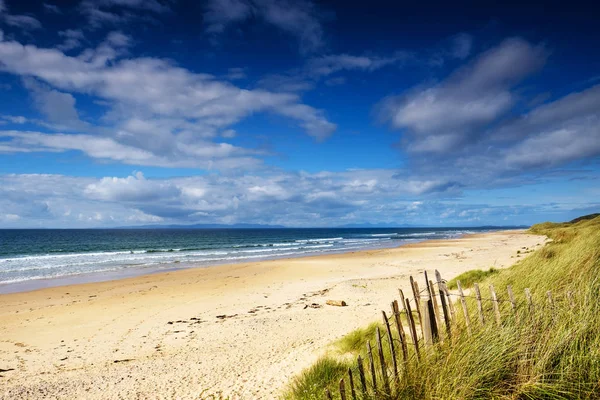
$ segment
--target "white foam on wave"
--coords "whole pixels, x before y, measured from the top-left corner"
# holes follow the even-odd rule
[[[345,238],[341,237],[336,237],[334,238],[320,238],[302,239],[294,241],[297,243],[322,242],[327,242],[343,240]]]

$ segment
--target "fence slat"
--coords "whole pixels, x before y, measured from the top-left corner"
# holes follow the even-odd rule
[[[436,292],[432,280],[427,281],[429,285],[429,289],[433,306],[436,325],[438,328],[441,327],[441,318],[439,309],[439,305],[437,299]]]
[[[448,288],[446,282],[443,282],[443,287],[447,297],[447,303],[449,307],[452,320],[455,321],[456,319],[456,313],[453,302],[454,303]]]
[[[427,271],[424,271],[425,284],[426,284],[427,301],[424,303],[428,310],[430,333],[431,331],[431,342],[437,342],[439,338],[438,333],[438,325],[433,301],[434,297],[433,295],[431,286],[429,286],[429,282]],[[426,320],[425,315],[422,319]]]
[[[406,340],[406,336],[401,321],[400,312],[397,301],[392,302],[392,309],[393,309],[396,328],[398,332],[401,344],[402,351],[404,364],[406,370],[408,359],[408,353]]]
[[[385,392],[390,395],[390,387],[389,380],[387,372],[387,366],[386,366],[384,353],[381,338],[381,334],[378,326],[376,329],[376,337],[381,368],[382,376],[384,387]]]
[[[465,324],[469,335],[473,335],[472,334],[470,319],[466,302],[464,295],[464,294],[460,281],[457,281],[457,285],[459,292],[461,305],[462,307],[465,320]]]
[[[490,285],[489,287],[492,298],[493,306],[494,309],[496,322],[499,327],[501,324],[501,316],[499,308],[499,304],[495,290],[493,285]]]
[[[422,307],[423,323],[422,327],[424,342],[427,347],[431,347],[433,344],[432,323],[431,322],[433,318],[430,316],[430,312],[429,303],[432,301],[428,299],[422,302]]]
[[[344,379],[342,378],[339,383],[339,388],[341,400],[346,400],[346,393]]]
[[[369,361],[371,376],[372,378],[373,390],[376,395],[377,392],[377,381],[376,374],[371,345],[370,346],[370,341],[367,341],[367,350]]]
[[[352,370],[351,368],[348,368],[349,383],[351,392],[352,400],[357,400],[356,394],[353,377]]]
[[[402,289],[397,289],[399,290],[400,302],[404,311],[406,311],[405,297],[403,292]]]
[[[474,288],[478,305],[478,311],[480,323],[483,325],[485,324],[485,318],[484,316],[482,303],[480,290],[478,285],[479,284],[475,283]]]
[[[359,374],[359,378],[361,383],[361,387],[363,395],[363,397],[366,397],[367,393],[367,389],[366,378],[365,376],[363,362],[361,357],[360,354],[357,358],[357,365]]]
[[[420,360],[420,356],[418,340],[415,324],[411,308],[409,299],[406,299],[406,303],[407,317],[409,325],[409,328],[415,351],[418,360],[419,358]]]
[[[417,312],[419,320],[419,324],[422,326],[423,321],[421,313],[421,303],[419,287],[417,283],[413,278],[414,277],[410,276],[410,281],[415,303],[415,308]]]
[[[446,327],[447,335],[448,338],[451,338],[451,322],[448,307],[446,301],[446,297],[444,289],[444,285],[442,280],[441,275],[438,270],[435,270],[436,279],[438,286],[439,294],[441,302],[443,315]]]
[[[509,302],[510,300],[512,310],[515,315],[516,315],[516,303],[512,289],[512,286],[510,285],[507,286],[507,290],[509,297]]]
[[[396,355],[394,342],[388,319],[386,314],[385,311],[382,311],[382,314],[386,329],[389,343],[390,347],[390,351],[392,359],[392,363],[394,376],[394,380],[398,378],[398,372]]]

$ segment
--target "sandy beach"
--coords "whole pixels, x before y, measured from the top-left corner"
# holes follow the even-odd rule
[[[535,249],[544,244],[546,239],[519,231],[506,231],[465,236],[459,239],[430,241],[388,249],[190,269],[106,282],[57,287],[22,293],[0,295],[0,398],[5,399],[180,399],[228,398],[233,399],[275,399],[292,377],[327,351],[328,345],[351,330],[378,319],[380,310],[388,309],[399,288],[407,289],[408,276],[437,268],[447,280],[469,269],[510,266],[524,256],[516,253],[523,248]],[[348,307],[333,307],[324,304],[329,299],[345,300]]]

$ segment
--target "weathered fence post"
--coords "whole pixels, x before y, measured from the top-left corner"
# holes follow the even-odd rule
[[[412,278],[414,277],[410,276],[410,280],[411,286],[412,289],[415,302],[415,306],[421,326],[422,328],[423,319],[421,313],[421,304],[420,293],[419,288],[417,282]]]
[[[433,302],[434,297],[431,288],[428,283],[429,282],[427,271],[424,271],[425,282],[427,288],[426,292],[428,293],[427,299],[424,303],[428,310],[429,316],[429,324],[431,335],[432,343],[438,341],[439,337],[437,318],[435,313],[434,300]],[[423,319],[426,320],[425,316]]]
[[[450,291],[449,290],[447,286],[446,282],[443,282],[443,288],[446,294],[447,298],[447,303],[449,307],[450,311],[450,314],[453,321],[456,319],[456,313]]]
[[[346,400],[346,394],[344,380],[345,379],[341,378],[339,384],[339,388],[341,400]]]
[[[361,382],[361,387],[363,395],[363,397],[366,397],[367,393],[367,389],[366,378],[365,376],[363,362],[361,356],[359,355],[357,359],[357,363],[359,375],[359,378]]]
[[[415,347],[415,352],[418,360],[420,357],[418,341],[414,319],[413,317],[409,299],[406,299],[406,303],[407,317],[409,325],[409,328],[414,347]]]
[[[357,400],[354,383],[353,376],[351,368],[348,368],[349,383],[351,392],[352,400]]]
[[[485,318],[484,316],[482,303],[480,290],[478,285],[476,282],[474,285],[474,290],[475,290],[478,307],[479,318],[481,325],[485,325]]]
[[[425,347],[431,347],[433,341],[430,322],[431,320],[429,314],[429,309],[427,305],[427,301],[424,301],[422,307],[423,323],[421,327],[422,332],[424,340]]]
[[[441,276],[438,270],[435,270],[436,280],[437,281],[440,298],[442,305],[442,309],[446,327],[447,335],[448,338],[451,338],[451,322],[445,295],[444,286]]]
[[[392,359],[392,363],[394,376],[394,380],[398,378],[398,374],[397,361],[395,351],[395,347],[392,334],[387,316],[385,312],[386,311],[382,311],[383,318],[385,325],[388,337],[389,344],[390,346],[390,351]]]
[[[371,344],[370,346],[370,341],[367,341],[367,351],[369,360],[371,375],[372,376],[373,390],[376,395],[377,392],[377,381],[375,367],[372,351]]]
[[[378,326],[376,329],[376,337],[380,362],[381,369],[384,388],[387,394],[391,394],[390,390],[389,377],[388,379],[387,369],[385,361],[383,348],[382,344],[380,330]]]
[[[401,322],[400,313],[397,301],[392,302],[392,308],[394,313],[394,317],[396,328],[398,332],[401,344],[403,356],[403,361],[405,365],[405,369],[407,368],[408,356],[406,338],[403,327]]]
[[[509,298],[511,305],[512,310],[516,318],[516,303],[512,289],[512,286],[510,285],[507,286],[507,290],[509,297]]]
[[[405,297],[403,293],[402,289],[397,289],[399,290],[400,302],[404,311],[406,311]]]
[[[437,328],[441,327],[441,320],[439,308],[439,305],[437,301],[436,293],[433,282],[430,280],[428,281],[429,285],[428,284],[429,288],[430,298],[432,301],[434,312],[436,324]]]
[[[472,332],[470,324],[470,319],[466,302],[460,281],[457,281],[457,286],[459,291],[460,299],[465,319],[465,324],[469,335],[472,335]]]
[[[501,324],[501,316],[499,308],[499,304],[495,290],[493,285],[490,285],[489,287],[492,298],[493,305],[495,313],[495,317],[497,325],[500,326]]]

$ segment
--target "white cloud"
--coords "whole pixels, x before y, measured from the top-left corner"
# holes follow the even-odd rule
[[[4,0],[0,0],[0,21],[7,25],[23,29],[24,30],[34,30],[41,29],[42,27],[41,23],[35,18],[28,15],[18,15],[10,14],[8,8],[5,3]],[[2,39],[2,33],[0,30],[0,42]]]
[[[450,77],[438,84],[427,87],[417,87],[406,95],[387,98],[381,108],[381,116],[397,129],[406,129],[411,135],[408,146],[409,150],[420,152],[443,153],[453,151],[465,143],[474,140],[482,128],[501,117],[515,104],[516,95],[510,90],[540,68],[544,64],[547,54],[543,47],[533,45],[521,39],[516,38],[506,40],[496,47],[485,52],[468,65],[455,71]]]
[[[574,161],[600,156],[600,116],[598,112],[600,108],[600,84],[578,93],[573,93],[552,102],[539,106],[525,115],[493,132],[494,137],[499,143],[524,139],[506,151],[505,160],[508,168],[531,168],[550,167]]]
[[[58,35],[64,39],[64,42],[56,47],[57,49],[65,52],[71,50],[75,49],[80,48],[85,40],[85,36],[81,30],[68,29],[63,31],[58,32]]]
[[[81,13],[85,16],[92,27],[99,27],[103,25],[110,24],[114,25],[124,23],[136,19],[143,18],[146,13],[157,14],[161,14],[169,12],[170,8],[165,4],[156,0],[83,0],[79,6]]]
[[[26,118],[22,116],[2,115],[0,118],[1,118],[11,123],[16,124],[23,124],[29,121]]]
[[[45,11],[56,14],[62,14],[62,13],[59,7],[53,4],[48,3],[44,3],[43,6]]]
[[[231,176],[216,174],[179,178],[147,179],[139,171],[128,177],[71,177],[59,175],[18,174],[0,175],[0,208],[3,215],[19,216],[18,226],[77,227],[102,226],[119,226],[153,222],[172,223],[261,223],[291,226],[333,226],[353,222],[379,222],[448,225],[482,221],[503,221],[507,216],[512,222],[525,223],[523,215],[528,214],[530,219],[542,213],[564,213],[568,211],[600,206],[597,202],[571,200],[567,202],[516,207],[511,205],[495,206],[458,201],[441,201],[427,195],[427,188],[441,187],[439,182],[398,179],[394,170],[354,170],[345,172],[295,173],[271,171],[267,174]],[[15,226],[3,219],[0,214],[0,226]]]
[[[98,182],[87,185],[84,191],[84,195],[94,199],[118,202],[146,202],[158,200],[166,201],[181,194],[181,190],[168,182],[152,181],[146,180],[141,172],[137,172],[135,175],[125,178],[107,177],[103,178]]]
[[[410,53],[398,52],[396,54],[387,57],[373,56],[358,56],[346,54],[335,54],[322,56],[309,60],[306,67],[310,75],[315,76],[326,76],[344,70],[352,70],[373,71],[389,65],[405,61],[411,57]]]
[[[213,174],[194,177],[159,179],[146,179],[140,171],[128,177],[80,178],[54,175],[0,175],[0,207],[7,213],[25,216],[27,221],[43,218],[68,224],[100,225],[105,224],[124,225],[126,210],[166,221],[188,223],[203,221],[212,223],[241,222],[257,222],[290,225],[314,225],[316,220],[322,225],[338,223],[338,219],[351,213],[360,216],[376,211],[374,205],[386,204],[426,193],[428,186],[395,178],[394,170],[356,170],[341,172],[325,172],[313,174],[270,171],[265,174],[232,176]],[[316,217],[307,219],[308,214]]]
[[[110,159],[133,163],[137,159],[144,165],[167,165],[172,159],[172,165],[202,165],[208,168],[215,168],[229,164],[235,166],[260,164],[252,157],[257,151],[243,149],[224,143],[210,142],[221,132],[227,132],[233,124],[255,113],[266,112],[278,114],[295,120],[312,136],[322,141],[335,130],[336,126],[327,120],[323,112],[301,103],[297,94],[277,93],[261,89],[251,90],[241,89],[227,82],[218,80],[210,75],[193,73],[168,61],[154,58],[120,58],[131,47],[131,38],[118,32],[112,32],[97,48],[84,50],[78,57],[68,56],[55,49],[43,49],[32,45],[26,46],[14,41],[0,41],[1,70],[25,77],[33,77],[51,86],[47,88],[30,79],[26,79],[36,99],[36,104],[52,123],[63,122],[58,127],[86,129],[92,134],[105,136],[101,140],[116,152]],[[110,108],[101,121],[110,126],[87,127],[72,123],[79,120],[73,92],[107,101]],[[136,157],[123,157],[120,147],[135,150]],[[88,147],[78,146],[91,157],[99,153]],[[36,134],[36,146],[46,146]],[[226,162],[224,154],[237,159]],[[90,134],[77,137],[93,138]]]
[[[294,36],[298,39],[301,53],[309,53],[323,47],[323,32],[321,24],[321,16],[319,11],[313,3],[307,0],[209,0],[206,4],[206,10],[204,14],[204,21],[206,25],[206,32],[213,34],[222,33],[229,25],[241,22],[253,17],[257,18]]]
[[[79,115],[75,107],[76,100],[71,94],[58,91],[39,84],[31,79],[25,79],[25,85],[30,91],[34,99],[34,103],[41,113],[45,115],[51,123],[74,126],[82,126]]]

